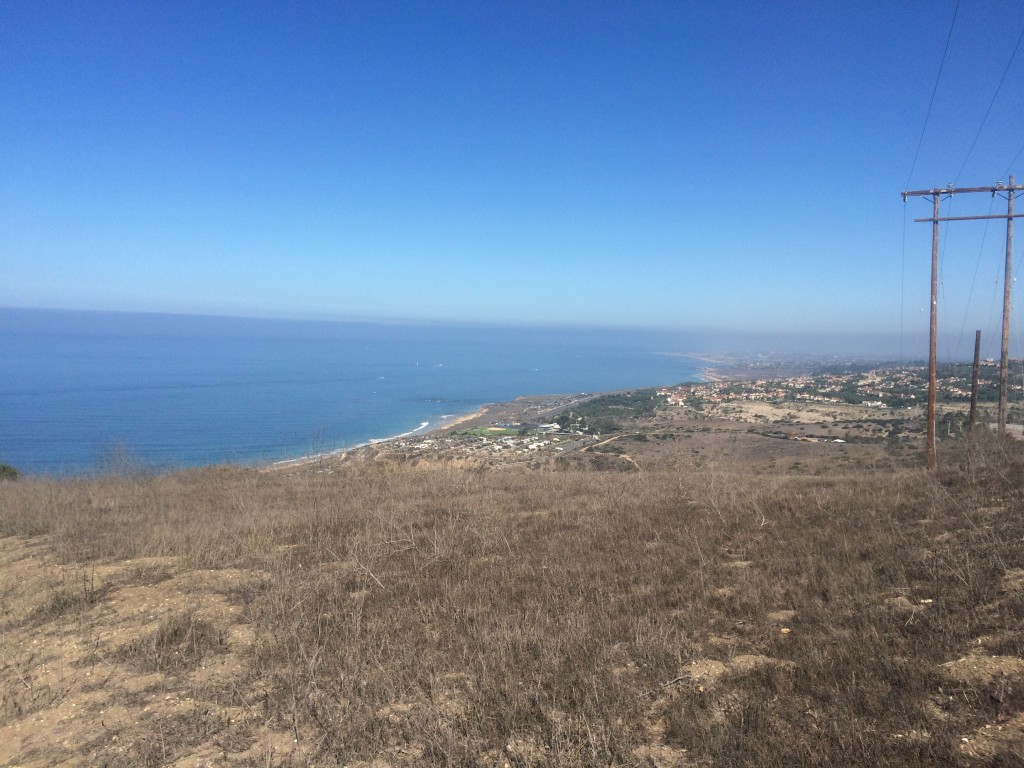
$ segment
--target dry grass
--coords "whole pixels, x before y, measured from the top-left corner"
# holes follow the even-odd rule
[[[951,447],[940,478],[893,466],[817,476],[756,475],[742,467],[680,462],[633,473],[499,467],[483,470],[365,463],[288,475],[222,467],[162,476],[129,473],[92,480],[25,479],[0,485],[0,536],[9,537],[0,592],[1,741],[12,764],[205,765],[683,766],[688,765],[1018,765],[1024,763],[1024,562],[1021,445],[983,439]],[[74,701],[79,720],[60,720]]]

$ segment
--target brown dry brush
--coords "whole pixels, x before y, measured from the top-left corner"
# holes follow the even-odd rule
[[[1024,711],[1021,692],[960,685],[954,696],[940,665],[963,656],[983,636],[1000,638],[991,653],[1022,656],[1022,596],[1001,586],[1006,573],[1022,566],[1022,446],[983,435],[947,448],[940,477],[892,467],[808,477],[754,475],[742,467],[680,462],[640,473],[358,465],[336,471],[286,475],[220,467],[175,474],[58,481],[26,478],[0,487],[0,534],[48,537],[66,563],[156,555],[178,556],[194,567],[247,567],[262,575],[232,593],[255,630],[249,675],[265,685],[267,717],[277,726],[308,738],[314,765],[342,764],[405,751],[426,765],[645,765],[644,746],[658,745],[701,765],[929,765],[962,763],[960,736]],[[217,652],[218,630],[180,618],[125,651],[143,669],[167,666],[167,648],[185,643],[195,654]],[[701,680],[691,672],[709,659],[722,663],[722,674]]]

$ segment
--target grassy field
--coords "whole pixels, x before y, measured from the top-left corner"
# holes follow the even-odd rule
[[[639,472],[501,466],[461,469],[446,463],[355,462],[288,473],[217,467],[160,476],[132,470],[90,480],[25,479],[0,483],[0,765],[145,766],[617,766],[1024,765],[1024,456],[1021,443],[984,436],[946,443],[938,477],[882,458],[869,468],[824,465],[816,474],[754,471],[745,463],[689,456],[644,464]]]

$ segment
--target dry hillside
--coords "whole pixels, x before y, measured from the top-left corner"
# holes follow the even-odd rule
[[[880,457],[872,463],[824,462],[814,474],[686,452],[644,461],[642,471],[598,471],[593,463],[457,467],[449,461],[356,461],[277,472],[221,467],[156,476],[133,470],[89,480],[22,479],[0,484],[0,764],[16,766],[421,766],[1024,765],[1024,455],[1021,444],[984,437],[947,444],[938,478]]]

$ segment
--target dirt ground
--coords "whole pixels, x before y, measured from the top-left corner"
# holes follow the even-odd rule
[[[118,766],[157,765],[188,766],[277,764],[297,749],[295,735],[268,728],[259,703],[265,695],[258,681],[252,679],[245,658],[253,642],[252,628],[229,595],[265,574],[231,569],[189,571],[174,558],[150,558],[83,567],[57,564],[46,539],[1,538],[0,543],[0,687],[3,702],[0,723],[0,766]],[[185,757],[169,761],[165,756],[179,753],[182,742],[192,745]]]

